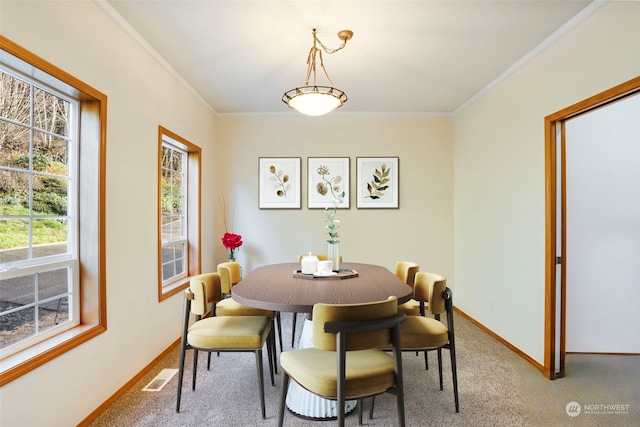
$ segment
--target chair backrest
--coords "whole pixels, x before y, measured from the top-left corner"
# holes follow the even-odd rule
[[[219,273],[205,273],[192,277],[190,280],[190,290],[193,294],[193,297],[190,309],[192,313],[198,316],[203,316],[211,311],[213,307],[213,305],[221,300],[221,283]]]
[[[313,312],[313,347],[321,350],[336,351],[336,334],[324,332],[325,322],[362,322],[387,318],[397,314],[397,297],[391,296],[388,300],[356,304],[327,304],[319,303],[314,305]],[[346,346],[346,351],[385,347],[392,342],[390,329],[384,329],[375,331],[351,333],[347,335]]]
[[[395,275],[402,281],[410,286],[414,287],[415,276],[419,269],[419,265],[417,263],[405,261],[397,261],[396,264],[396,268]]]
[[[328,255],[326,254],[310,254],[317,257],[319,261],[324,261],[328,260]],[[298,262],[301,262],[303,257],[306,256],[310,255],[308,254],[298,255]],[[339,262],[342,263],[342,255],[340,255],[339,258]]]
[[[428,302],[428,310],[431,314],[438,315],[445,312],[445,300],[443,295],[446,289],[446,278],[438,274],[426,272],[417,272],[415,278],[414,298],[419,301]]]
[[[218,264],[217,271],[220,276],[221,285],[221,289],[222,293],[229,293],[234,285],[240,282],[241,278],[241,267],[240,263],[236,262],[225,262]]]

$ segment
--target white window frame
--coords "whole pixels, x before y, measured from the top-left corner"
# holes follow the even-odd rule
[[[158,220],[158,300],[161,301],[175,294],[189,286],[189,277],[201,273],[201,148],[178,135],[159,125],[158,130],[158,206],[157,210]],[[182,191],[183,195],[184,238],[168,239],[163,239],[162,220],[162,151],[165,144],[186,154],[185,158],[186,164],[182,166],[185,175],[182,183],[184,187]],[[167,280],[163,280],[163,247],[174,242],[179,242],[185,245],[184,249],[185,261],[183,273]]]
[[[180,197],[182,201],[180,208],[180,236],[171,238],[162,238],[161,245],[163,251],[177,245],[182,247],[181,251],[182,255],[167,262],[162,259],[162,285],[164,289],[170,286],[176,281],[181,279],[187,277],[187,268],[188,254],[187,250],[188,244],[187,234],[188,202],[187,184],[188,180],[188,169],[187,164],[188,152],[181,147],[181,145],[167,135],[163,135],[162,147],[181,154],[182,160],[181,159],[180,172],[170,168],[171,175],[177,174],[181,174],[180,185]],[[175,265],[177,260],[181,260],[180,272],[169,276],[165,277],[164,273],[169,263]],[[161,190],[161,197],[165,196],[164,190]],[[163,220],[166,216],[161,212],[161,217]],[[161,221],[161,228],[165,222]],[[161,163],[160,167],[166,170]]]
[[[77,244],[78,240],[77,213],[78,128],[79,118],[79,100],[64,95],[53,87],[46,86],[33,78],[14,70],[0,63],[0,71],[30,85],[29,95],[30,101],[29,123],[15,122],[5,117],[1,120],[28,129],[30,142],[29,163],[33,165],[33,139],[36,132],[51,133],[37,127],[33,121],[34,108],[34,92],[36,88],[69,102],[68,121],[69,136],[54,135],[68,142],[68,176],[55,175],[33,170],[32,165],[29,170],[2,166],[1,169],[30,175],[29,184],[29,205],[34,203],[33,176],[46,176],[67,180],[67,214],[63,217],[67,222],[67,241],[65,253],[33,258],[33,220],[62,217],[35,215],[32,209],[26,216],[0,216],[6,219],[29,219],[27,258],[22,260],[0,264],[0,281],[35,275],[34,301],[17,309],[7,310],[6,315],[34,307],[34,334],[22,340],[0,349],[0,359],[5,358],[53,336],[79,325],[79,300],[80,290],[78,268],[78,255]],[[65,268],[68,270],[67,279],[67,292],[53,298],[39,299],[39,274]],[[65,295],[68,299],[68,319],[41,332],[40,327],[40,307],[54,299],[63,298]],[[56,81],[59,86],[62,82]]]

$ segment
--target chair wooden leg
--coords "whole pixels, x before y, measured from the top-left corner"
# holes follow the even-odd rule
[[[296,331],[297,315],[298,314],[294,312],[293,315],[292,332],[291,343],[291,347],[294,348],[295,339]]]
[[[288,390],[290,377],[287,373],[283,371],[283,375],[281,387],[281,394],[279,407],[278,414],[278,426],[281,427],[283,426],[285,407],[286,398]]]
[[[180,409],[181,398],[184,375],[184,369],[186,350],[190,348],[187,338],[187,334],[190,316],[191,301],[185,297],[184,303],[183,324],[181,337],[179,374],[177,395],[176,412],[179,413]],[[195,386],[195,375],[193,380]],[[194,376],[195,374],[195,365],[194,367]]]
[[[281,314],[282,313],[278,312],[276,314],[277,325],[278,335],[279,340],[280,350],[283,351],[282,329],[281,317]]]
[[[450,344],[450,355],[451,359],[452,377],[454,393],[455,409],[456,413],[459,413],[459,400],[458,395],[457,372],[456,361],[455,348],[455,344]]]
[[[269,370],[271,382],[272,386],[275,386],[274,377],[275,349],[275,342],[271,338],[273,333],[269,333],[269,338],[266,343],[267,347],[268,359]]]
[[[447,322],[448,326],[449,342],[446,348],[448,348],[450,353],[453,385],[455,406],[456,413],[459,413],[459,402],[457,378],[457,371],[456,356],[455,345],[454,322],[454,318],[452,306],[451,293],[448,287],[446,291],[449,298],[444,302],[447,310]]]
[[[442,363],[442,352],[441,348],[438,348],[437,351],[438,360],[439,376],[440,389],[442,392],[443,388],[443,382]]]
[[[359,425],[363,425],[363,399],[361,398],[359,399],[358,400],[358,404],[357,402],[358,407]]]
[[[194,348],[193,356],[194,358],[193,363],[192,382],[192,391],[195,391],[196,385],[197,366],[198,362],[198,350]]]
[[[176,411],[178,414],[180,410],[181,397],[184,372],[185,355],[186,350],[183,343],[181,346],[180,362],[179,367],[177,396]]]
[[[397,397],[397,406],[399,425],[401,427],[405,427],[405,420],[404,399],[404,392],[402,388],[399,389],[401,390],[397,390],[396,399]]]
[[[373,417],[374,408],[375,402],[375,395],[373,395],[371,401],[371,405],[369,415],[371,420]]]
[[[402,352],[400,349],[400,342],[399,333],[398,333],[394,347],[395,368],[396,374],[396,384],[395,391],[397,402],[397,407],[399,426],[401,427],[405,427],[405,416],[404,393],[404,385],[402,359]]]
[[[274,327],[275,321],[272,320],[272,325],[271,332],[270,332],[268,340],[270,340],[271,341],[273,350],[271,355],[270,355],[273,361],[273,372],[278,373],[277,366],[277,353],[276,344],[275,331]]]
[[[264,383],[262,361],[262,349],[260,349],[255,351],[256,360],[257,372],[259,384],[260,398],[262,418],[266,420],[265,392],[264,394]]]

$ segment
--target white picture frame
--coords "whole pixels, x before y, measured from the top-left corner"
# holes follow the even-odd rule
[[[301,157],[259,157],[258,185],[259,197],[259,209],[301,209]]]
[[[356,187],[356,206],[361,209],[374,208],[399,208],[399,157],[356,157],[356,174],[357,182]]]
[[[318,208],[333,207],[333,202],[334,196],[331,191],[332,188],[335,194],[340,194],[344,192],[342,199],[342,203],[338,204],[338,209],[350,209],[350,158],[346,157],[309,157],[307,160],[307,207],[310,209]]]

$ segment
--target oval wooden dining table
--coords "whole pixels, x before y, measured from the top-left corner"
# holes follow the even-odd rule
[[[355,271],[357,276],[343,279],[332,277],[315,277],[311,275],[301,278],[293,276],[300,268],[300,263],[285,263],[261,266],[252,271],[232,288],[232,297],[239,303],[258,308],[286,312],[311,313],[314,304],[319,303],[342,304],[362,303],[384,300],[391,296],[396,296],[400,305],[412,298],[412,289],[385,267],[361,263],[342,263],[339,269]]]
[[[340,271],[352,271],[355,277],[320,277],[299,274],[300,263],[284,263],[259,267],[252,271],[232,288],[232,298],[242,304],[258,308],[283,312],[311,313],[315,303],[343,304],[362,303],[385,300],[390,296],[396,296],[400,305],[412,298],[413,290],[389,270],[381,266],[361,263],[341,263]],[[308,392],[292,380],[287,396],[286,405],[292,413],[302,418],[323,420],[336,418],[336,408],[335,401],[325,399]],[[312,347],[311,321],[308,317],[304,324],[298,348]],[[346,407],[347,414],[356,407],[357,401],[348,401]]]

